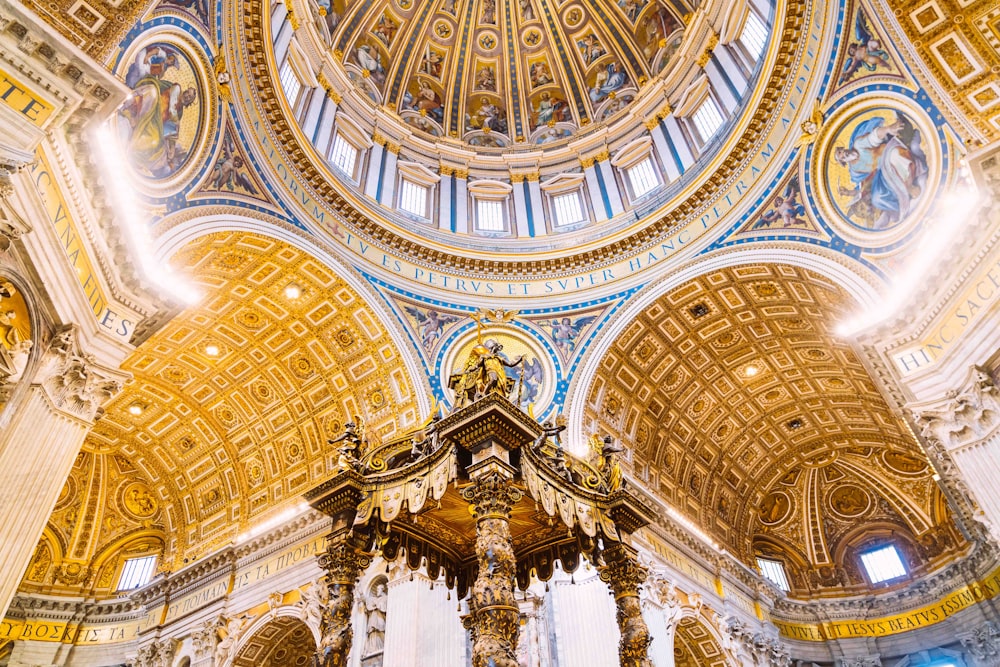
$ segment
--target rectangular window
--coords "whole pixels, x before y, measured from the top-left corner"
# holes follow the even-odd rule
[[[558,226],[568,225],[584,221],[585,217],[582,208],[580,196],[578,192],[571,192],[571,193],[554,196],[552,200],[555,214],[555,224]]]
[[[126,559],[117,589],[123,591],[135,589],[144,585],[150,581],[156,564],[157,557],[154,555],[142,557]]]
[[[659,180],[657,177],[653,162],[651,158],[647,156],[644,160],[627,169],[627,175],[632,191],[633,197],[638,198],[648,193],[659,185]]]
[[[764,577],[770,581],[783,591],[788,592],[790,588],[782,562],[768,559],[757,558],[757,563]]]
[[[879,583],[906,576],[907,572],[895,546],[890,544],[861,554],[861,559],[870,580],[874,584]]]
[[[331,149],[329,158],[333,165],[347,176],[353,179],[358,153],[357,149],[338,133],[335,138]]]
[[[692,118],[702,143],[706,143],[713,137],[723,124],[724,120],[717,104],[711,97],[707,97],[694,113]]]
[[[504,231],[503,202],[496,200],[477,200],[477,205],[476,228],[481,231]]]
[[[408,180],[402,179],[400,195],[399,208],[404,211],[423,218],[427,218],[427,206],[428,188]]]
[[[281,86],[290,104],[295,107],[301,87],[301,83],[290,62],[286,60],[279,72],[279,77]]]
[[[759,58],[764,51],[768,37],[766,28],[764,24],[754,11],[750,10],[741,35],[739,39],[755,60]]]

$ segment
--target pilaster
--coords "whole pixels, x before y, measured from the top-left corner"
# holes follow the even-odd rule
[[[100,412],[101,405],[120,391],[127,376],[113,367],[105,365],[83,348],[78,329],[69,326],[57,335],[46,354],[43,366],[34,379],[27,395],[0,436],[0,506],[10,509],[0,519],[0,562],[6,563],[0,578],[0,617],[5,613],[87,433]]]
[[[984,524],[990,532],[994,540],[1000,540],[1000,480],[996,473],[1000,466],[1000,392],[991,376],[982,368],[973,365],[963,389],[951,391],[940,401],[911,404],[909,408],[925,441],[927,453],[934,463],[946,492],[969,529],[974,530],[970,520]]]

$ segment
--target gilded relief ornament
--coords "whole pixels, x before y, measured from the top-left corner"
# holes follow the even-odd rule
[[[131,514],[140,519],[147,519],[152,517],[158,510],[158,504],[148,487],[141,483],[133,483],[124,489],[121,498],[121,502],[124,508]]]

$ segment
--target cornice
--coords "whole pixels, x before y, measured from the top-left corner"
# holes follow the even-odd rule
[[[942,597],[986,576],[1000,564],[1000,554],[994,545],[980,542],[970,553],[960,560],[955,561],[935,573],[925,576],[902,589],[889,593],[821,600],[800,600],[785,598],[776,602],[772,614],[777,620],[794,622],[801,621],[813,622],[818,615],[833,620],[886,616],[937,602]]]
[[[285,117],[285,111],[278,94],[271,92],[278,90],[268,59],[267,29],[261,23],[267,15],[265,0],[249,0],[247,7],[236,15],[236,31],[244,43],[236,48],[243,48],[251,85],[256,86],[258,104],[273,137],[280,138],[280,149],[284,151],[292,170],[299,173],[298,181],[346,223],[384,248],[404,255],[416,264],[442,267],[461,272],[502,277],[553,275],[597,266],[656,243],[671,230],[690,219],[727,186],[739,167],[750,157],[767,128],[779,120],[777,111],[792,83],[793,66],[801,57],[807,40],[801,39],[808,3],[786,3],[784,25],[774,27],[774,33],[782,35],[781,45],[765,83],[765,91],[733,150],[718,164],[703,184],[662,217],[628,236],[598,248],[554,259],[523,260],[489,259],[457,255],[427,247],[416,239],[406,238],[382,225],[345,198],[311,163],[311,149],[302,144],[300,135]]]

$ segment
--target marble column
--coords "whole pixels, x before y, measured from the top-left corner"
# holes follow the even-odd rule
[[[472,588],[470,612],[463,620],[463,625],[472,632],[473,642],[472,667],[518,667],[517,646],[519,631],[519,609],[513,593],[516,564],[509,526],[511,508],[523,495],[514,485],[505,470],[487,470],[461,493],[476,512],[476,551],[478,563],[478,574]]]
[[[87,433],[98,415],[101,405],[120,391],[127,376],[117,369],[104,365],[83,350],[79,329],[68,327],[57,334],[25,398],[0,435],[0,506],[7,509],[0,518],[0,560],[4,565],[0,580],[0,618],[5,614]]]
[[[1000,541],[1000,477],[995,472],[1000,469],[1000,391],[986,370],[973,366],[965,386],[959,391],[950,392],[943,400],[909,405],[911,412],[925,442],[926,450],[940,477],[943,489],[966,529],[974,534],[982,529],[975,524],[985,526],[995,540]]]
[[[316,667],[347,667],[353,636],[351,617],[354,604],[355,586],[361,574],[371,562],[371,556],[358,550],[348,542],[346,535],[341,535],[329,541],[326,552],[319,556],[319,566],[326,571],[326,581],[328,592],[328,601],[322,616],[322,635],[317,655]]]
[[[604,551],[603,555],[605,563],[599,570],[601,580],[608,584],[614,595],[617,610],[616,617],[621,635],[619,646],[620,667],[654,667],[648,656],[648,649],[651,642],[649,630],[642,615],[639,595],[641,587],[647,576],[647,569],[639,564],[634,549],[622,543],[616,543]]]

